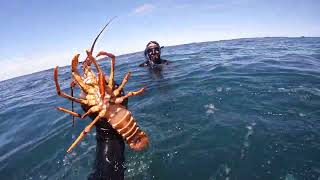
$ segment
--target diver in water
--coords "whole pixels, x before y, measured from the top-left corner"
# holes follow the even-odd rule
[[[125,169],[124,165],[125,159],[124,152],[125,148],[125,144],[124,140],[120,134],[108,123],[106,119],[101,119],[95,124],[96,130],[96,155],[94,164],[92,172],[89,175],[88,180],[124,180],[124,173]],[[127,107],[128,103],[128,98],[121,104]],[[98,114],[93,114],[89,117],[93,120]],[[88,107],[82,106],[83,110],[88,111]],[[124,93],[122,90],[121,94],[123,95]]]
[[[149,66],[148,67],[154,68],[161,64],[166,64],[166,65],[170,63],[170,61],[163,59],[161,59],[161,48],[163,47],[160,47],[159,43],[158,43],[155,41],[150,41],[146,46],[145,51],[144,49],[144,54],[146,61],[138,66],[143,67]]]

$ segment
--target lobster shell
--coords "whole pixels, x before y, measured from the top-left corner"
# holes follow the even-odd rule
[[[110,104],[109,110],[106,112],[109,112],[106,116],[108,120],[108,124],[109,122],[113,128],[118,132],[133,150],[137,150],[137,151],[145,149],[148,145],[148,138],[145,132],[141,131],[137,125],[136,121],[131,114],[131,112],[127,110],[124,106],[117,104]]]

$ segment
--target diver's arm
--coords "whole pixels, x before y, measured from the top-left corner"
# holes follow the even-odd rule
[[[145,63],[142,63],[138,66],[140,67],[144,67],[145,65]]]
[[[148,61],[146,61],[142,63],[138,66],[140,67],[143,67],[148,66]]]
[[[171,61],[165,59],[161,59],[161,64],[163,64],[167,65],[171,63]]]

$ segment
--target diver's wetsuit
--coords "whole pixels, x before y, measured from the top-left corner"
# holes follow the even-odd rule
[[[159,59],[158,62],[156,62],[154,63],[149,60],[148,60],[138,66],[140,67],[144,67],[148,66],[149,67],[160,64],[167,64],[165,65],[169,64],[169,61],[164,59]]]
[[[124,169],[125,171],[124,164],[125,159],[124,156],[125,144],[123,139],[121,135],[108,123],[106,119],[101,119],[95,124],[96,128],[96,139],[97,143],[96,148],[96,156],[93,170],[88,177],[88,180],[124,180]],[[126,100],[121,104],[127,107],[128,101]],[[89,117],[94,120],[97,114],[94,114]],[[87,107],[82,106],[83,110],[87,110]]]

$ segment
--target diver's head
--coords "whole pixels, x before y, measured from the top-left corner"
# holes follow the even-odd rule
[[[146,48],[144,52],[145,58],[149,61],[156,64],[160,64],[161,62],[160,63],[161,48],[159,44],[155,41],[150,41],[146,46]]]

